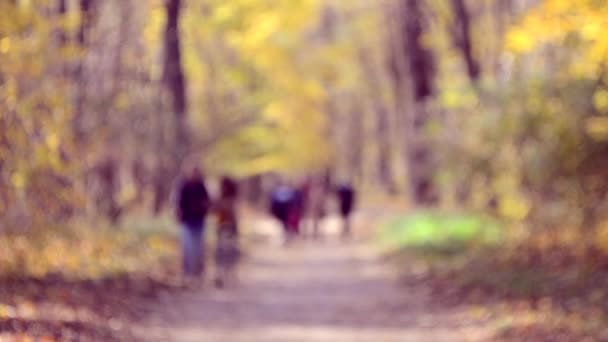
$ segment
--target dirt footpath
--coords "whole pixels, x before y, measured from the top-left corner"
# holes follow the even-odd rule
[[[483,328],[471,322],[464,313],[438,309],[428,305],[429,295],[425,288],[408,288],[398,283],[394,266],[381,262],[379,252],[365,241],[342,242],[334,236],[322,242],[300,241],[287,247],[268,239],[251,249],[240,271],[240,282],[220,291],[207,284],[202,289],[165,300],[151,317],[145,328],[145,340],[188,341],[351,341],[484,341],[489,339]]]

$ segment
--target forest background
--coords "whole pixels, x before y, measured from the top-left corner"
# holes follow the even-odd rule
[[[240,178],[248,198],[258,198],[267,174],[278,173],[295,176],[330,173],[335,180],[352,180],[363,194],[384,194],[409,206],[493,216],[526,248],[516,252],[530,263],[555,261],[554,250],[560,250],[559,262],[590,265],[585,274],[593,274],[601,266],[608,243],[607,207],[608,173],[608,2],[593,0],[288,0],[103,0],[0,0],[0,223],[2,272],[44,273],[65,268],[71,261],[55,260],[59,247],[48,243],[48,235],[72,232],[71,226],[104,222],[117,226],[133,215],[159,214],[169,207],[172,188],[185,160],[199,160],[210,179],[226,174]],[[49,265],[38,266],[35,240],[42,234]],[[85,244],[81,252],[99,256],[102,252]],[[149,244],[163,250],[163,239],[150,238]],[[112,232],[112,246],[124,231]],[[82,270],[82,263],[74,261],[74,269]]]

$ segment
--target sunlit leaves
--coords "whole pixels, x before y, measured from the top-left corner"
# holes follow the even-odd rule
[[[280,169],[312,168],[317,166],[319,160],[324,160],[322,151],[326,151],[321,133],[324,129],[324,116],[322,112],[325,96],[325,90],[322,85],[323,77],[309,61],[322,52],[313,46],[307,51],[302,50],[303,46],[311,45],[308,36],[316,23],[319,5],[316,0],[280,1],[242,0],[236,1],[212,1],[202,2],[193,0],[187,4],[193,11],[185,13],[183,30],[185,37],[185,67],[188,72],[195,112],[192,121],[200,125],[205,134],[213,136],[213,131],[225,127],[230,127],[207,153],[207,160],[218,172],[223,171],[233,173],[255,173]],[[230,122],[246,121],[247,125],[233,126]],[[206,17],[207,25],[201,26],[199,20],[200,16]]]
[[[606,63],[608,56],[608,4],[591,0],[578,1],[568,0],[545,0],[538,6],[529,11],[524,17],[520,24],[511,29],[507,37],[507,47],[518,53],[527,53],[548,44],[559,47],[568,47],[579,50],[573,59],[570,71],[574,72],[578,71],[577,76],[592,78],[599,72],[597,65]]]
[[[536,46],[535,37],[526,30],[518,29],[513,29],[507,37],[507,47],[511,50],[518,53],[524,53],[532,51]]]
[[[598,83],[598,88],[588,95],[588,100],[593,106],[597,114],[604,114],[608,112],[608,96],[602,82],[608,61],[608,3],[589,0],[581,1],[555,0],[545,0],[538,6],[525,15],[521,23],[512,29],[509,34],[508,47],[519,53],[531,53],[546,48],[555,50],[554,56],[562,56],[560,64],[556,69],[556,77],[589,80]],[[604,140],[606,136],[605,117],[588,118],[584,124],[586,133],[595,140]]]
[[[10,198],[15,200],[0,209],[0,215],[17,207],[31,211],[30,222],[37,220],[40,209],[45,210],[43,200],[60,206],[70,200],[64,193],[65,187],[52,179],[66,173],[67,166],[61,156],[71,144],[71,133],[68,126],[71,115],[70,86],[63,76],[64,67],[79,55],[72,46],[59,44],[57,32],[62,29],[68,34],[73,25],[69,23],[70,18],[50,15],[45,10],[48,3],[34,1],[30,3],[17,2],[18,6],[14,6],[9,2],[0,2],[0,126],[2,130],[0,134],[0,156],[3,166],[0,172],[0,196],[4,199]],[[49,204],[48,220],[52,219],[54,213]]]
[[[593,139],[598,140],[608,140],[608,117],[594,117],[588,119],[585,124],[586,131]]]

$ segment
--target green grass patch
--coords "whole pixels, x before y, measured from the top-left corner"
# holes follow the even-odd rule
[[[503,225],[496,220],[486,216],[462,213],[451,213],[436,211],[421,211],[394,218],[387,223],[381,233],[381,242],[395,248],[421,249],[441,253],[455,253],[467,248],[475,246],[490,246],[499,244],[504,238]]]

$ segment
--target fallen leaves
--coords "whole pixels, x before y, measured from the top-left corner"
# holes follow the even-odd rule
[[[181,287],[177,282],[177,243],[169,230],[94,229],[85,226],[58,231],[32,232],[27,235],[3,235],[0,238],[0,282],[0,341],[57,341],[61,340],[96,341],[131,341],[137,338],[132,328],[148,313],[148,306],[161,296]]]
[[[607,272],[608,256],[597,250],[584,254],[591,259],[582,259],[575,249],[554,246],[550,253],[541,252],[530,246],[516,248],[517,254],[510,250],[513,246],[506,244],[502,247],[485,250],[465,251],[459,255],[422,255],[417,251],[405,251],[397,260],[400,264],[407,263],[404,279],[404,286],[418,286],[431,288],[432,298],[439,307],[459,307],[466,310],[471,320],[485,322],[494,327],[496,341],[591,341],[602,340],[608,337],[608,276]]]

